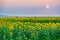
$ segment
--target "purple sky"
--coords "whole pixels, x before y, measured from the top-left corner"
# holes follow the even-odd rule
[[[42,15],[47,15],[47,16],[51,15],[56,16],[54,15],[59,15],[60,17],[60,0],[0,0],[0,15],[4,15],[15,16],[22,16],[20,15],[24,16],[25,14],[25,16],[30,15],[30,16],[33,15],[37,15],[35,16]]]

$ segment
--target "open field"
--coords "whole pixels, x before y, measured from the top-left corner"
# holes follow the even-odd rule
[[[60,40],[60,17],[18,17],[20,18],[16,17],[17,18],[11,17],[13,18],[0,18],[0,40]]]

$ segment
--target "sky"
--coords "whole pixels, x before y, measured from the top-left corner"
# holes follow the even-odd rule
[[[53,15],[54,16],[59,15],[60,17],[60,0],[0,0],[0,15],[4,15],[13,16],[33,16],[31,15],[42,16],[42,15],[45,16],[49,16]]]

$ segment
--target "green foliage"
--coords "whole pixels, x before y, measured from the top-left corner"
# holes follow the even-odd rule
[[[23,20],[25,21],[17,20],[10,20],[6,21],[8,20],[0,21],[0,40],[60,40],[60,23],[55,20],[51,21],[53,20],[36,20],[32,21],[31,19],[29,20]]]

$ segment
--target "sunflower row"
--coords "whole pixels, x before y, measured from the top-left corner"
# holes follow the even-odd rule
[[[58,22],[54,23],[54,22],[45,23],[35,22],[28,22],[14,21],[10,20],[8,21],[4,20],[6,21],[0,21],[0,40],[60,40],[60,23]]]

